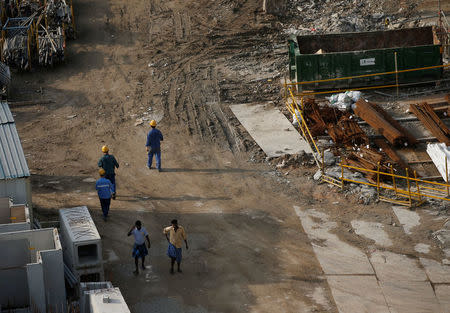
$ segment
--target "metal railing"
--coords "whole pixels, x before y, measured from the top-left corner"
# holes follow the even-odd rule
[[[340,163],[341,172],[341,176],[336,178],[326,174],[326,168],[324,160],[324,153],[319,148],[310,130],[304,117],[304,96],[328,93],[335,93],[345,91],[378,89],[391,87],[399,87],[400,85],[377,86],[365,87],[354,89],[294,94],[293,89],[298,85],[326,81],[349,79],[372,76],[393,74],[407,71],[426,70],[433,68],[440,68],[449,67],[450,64],[444,65],[399,71],[330,79],[312,82],[287,83],[285,80],[285,103],[288,110],[296,120],[301,133],[312,149],[315,162],[318,167],[322,172],[321,180],[328,183],[339,187],[343,189],[346,183],[351,183],[370,186],[376,188],[378,200],[411,207],[415,204],[419,205],[424,202],[426,198],[446,201],[450,201],[450,194],[449,173],[447,165],[447,159],[445,159],[447,178],[445,183],[436,182],[424,180],[417,178],[417,172],[413,171],[413,177],[410,177],[408,169],[405,169],[406,176],[395,174],[392,165],[389,172],[381,172],[379,163],[377,170],[357,167]],[[369,174],[376,176],[376,182],[360,181],[354,179],[346,178],[344,174],[346,169]],[[386,190],[392,194],[386,195],[381,193]],[[386,179],[391,181],[387,184]]]

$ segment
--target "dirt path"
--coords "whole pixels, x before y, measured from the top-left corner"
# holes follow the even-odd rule
[[[346,203],[343,195],[338,195],[325,186],[318,187],[304,176],[303,170],[294,171],[287,178],[266,165],[247,162],[252,154],[259,152],[252,140],[229,111],[228,104],[235,103],[279,100],[279,79],[284,73],[286,58],[285,39],[275,21],[258,13],[261,1],[205,1],[115,0],[99,2],[81,0],[74,3],[80,39],[70,43],[67,64],[51,70],[14,76],[13,100],[37,100],[52,103],[12,107],[33,177],[33,202],[41,215],[54,215],[57,208],[86,205],[91,209],[103,239],[106,277],[121,289],[133,312],[252,312],[336,312],[335,304],[309,241],[292,206],[326,209],[342,223],[343,238],[348,237],[348,223],[353,216],[370,211],[375,219],[387,220],[386,206],[335,205],[336,201]],[[112,203],[111,218],[106,224],[101,220],[98,201],[92,181],[98,171],[96,165],[102,144],[108,144],[122,166],[118,171],[118,199]],[[162,229],[173,218],[178,218],[190,236],[191,249],[185,252],[184,273],[171,278]],[[136,277],[132,275],[131,240],[125,233],[136,219],[141,219],[150,232],[153,245],[150,251],[150,269]],[[156,119],[165,137],[163,148],[163,174],[146,169],[145,138],[149,119]],[[361,240],[354,243],[363,246],[367,243]]]

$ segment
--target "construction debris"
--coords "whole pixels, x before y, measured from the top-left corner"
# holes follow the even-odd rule
[[[443,179],[447,182],[449,178],[450,166],[450,151],[448,147],[443,143],[433,143],[427,145],[427,152],[430,157],[438,170]]]
[[[450,145],[450,131],[448,128],[438,116],[428,103],[425,102],[420,104],[410,104],[410,109],[417,117],[430,132],[442,143],[448,146]]]
[[[354,110],[355,114],[364,120],[373,128],[382,135],[392,144],[398,146],[409,146],[414,145],[418,142],[413,136],[394,119],[379,106],[374,103],[371,103],[364,99],[357,100]]]
[[[57,63],[62,62],[64,59],[65,42],[63,33],[61,27],[56,28],[56,30],[49,31],[41,24],[41,29],[38,33],[38,45],[39,65],[46,66],[52,66]]]
[[[72,4],[69,5],[65,0],[52,0],[46,1],[44,6],[40,6],[39,2],[25,0],[27,1],[21,1],[19,7],[11,7],[7,6],[5,12],[6,21],[2,29],[2,36],[3,42],[1,54],[2,60],[8,65],[23,70],[30,70],[33,64],[37,63],[42,66],[51,66],[64,60],[65,52],[65,38],[75,38],[75,29],[73,19],[73,13]]]

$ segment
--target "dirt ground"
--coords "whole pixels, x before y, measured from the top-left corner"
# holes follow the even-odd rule
[[[415,242],[429,243],[433,248],[428,256],[441,260],[442,253],[431,239],[430,230],[435,224],[425,225],[415,234],[416,238],[406,237],[398,226],[392,225],[393,215],[386,204],[361,205],[353,197],[312,181],[313,168],[294,169],[280,173],[268,164],[248,161],[262,154],[228,108],[229,103],[281,101],[279,83],[287,63],[286,40],[276,19],[261,14],[261,1],[252,0],[188,1],[135,0],[125,1],[97,1],[79,0],[74,3],[79,38],[68,44],[67,63],[51,69],[13,75],[12,101],[34,100],[36,105],[11,105],[32,174],[33,202],[39,217],[54,219],[56,209],[84,205],[90,208],[103,240],[106,277],[121,290],[132,312],[304,312],[337,312],[328,284],[292,206],[324,210],[341,225],[338,235],[344,240],[367,250],[373,243],[351,232],[350,220],[365,218],[385,224],[394,241],[393,251],[413,255]],[[102,144],[107,144],[120,163],[117,173],[118,197],[112,204],[109,221],[103,223],[92,177],[97,178],[97,162]],[[170,275],[163,228],[176,217],[188,232],[190,248],[185,254],[183,274]],[[132,274],[134,267],[131,255],[132,239],[125,235],[136,219],[140,219],[149,231],[152,243],[148,265],[152,266],[137,277]],[[156,119],[165,137],[162,150],[164,172],[149,171],[146,167],[145,139],[149,119]]]

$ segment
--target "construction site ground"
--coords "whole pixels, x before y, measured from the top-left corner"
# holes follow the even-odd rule
[[[313,181],[314,165],[279,170],[264,160],[263,154],[231,112],[229,105],[251,102],[282,106],[280,79],[286,74],[287,52],[283,23],[261,13],[261,1],[206,1],[114,0],[97,2],[79,0],[74,3],[79,38],[68,46],[67,63],[55,68],[28,73],[14,73],[11,106],[32,174],[33,202],[37,218],[55,220],[57,209],[85,205],[89,207],[102,237],[106,278],[121,290],[132,312],[300,312],[338,312],[339,294],[332,292],[326,273],[314,250],[326,240],[305,232],[309,224],[335,225],[327,230],[330,236],[372,258],[376,253],[391,252],[418,264],[420,257],[440,262],[447,257],[433,239],[432,233],[441,228],[446,219],[448,207],[424,205],[416,209],[419,222],[405,229],[390,205],[383,203],[360,204],[356,195]],[[102,144],[107,144],[120,163],[117,173],[118,197],[111,205],[110,218],[106,223],[102,220],[100,206],[94,187]],[[170,275],[163,228],[175,217],[189,234],[190,250],[184,250],[183,274]],[[150,267],[135,277],[131,251],[133,240],[125,235],[137,219],[142,220],[150,235],[152,245],[147,263]],[[164,136],[161,173],[146,168],[145,140],[150,118],[157,120]],[[375,231],[367,231],[365,222],[382,230],[391,242],[370,238]],[[403,295],[395,294],[398,306],[411,301]],[[435,284],[429,274],[424,280]]]

